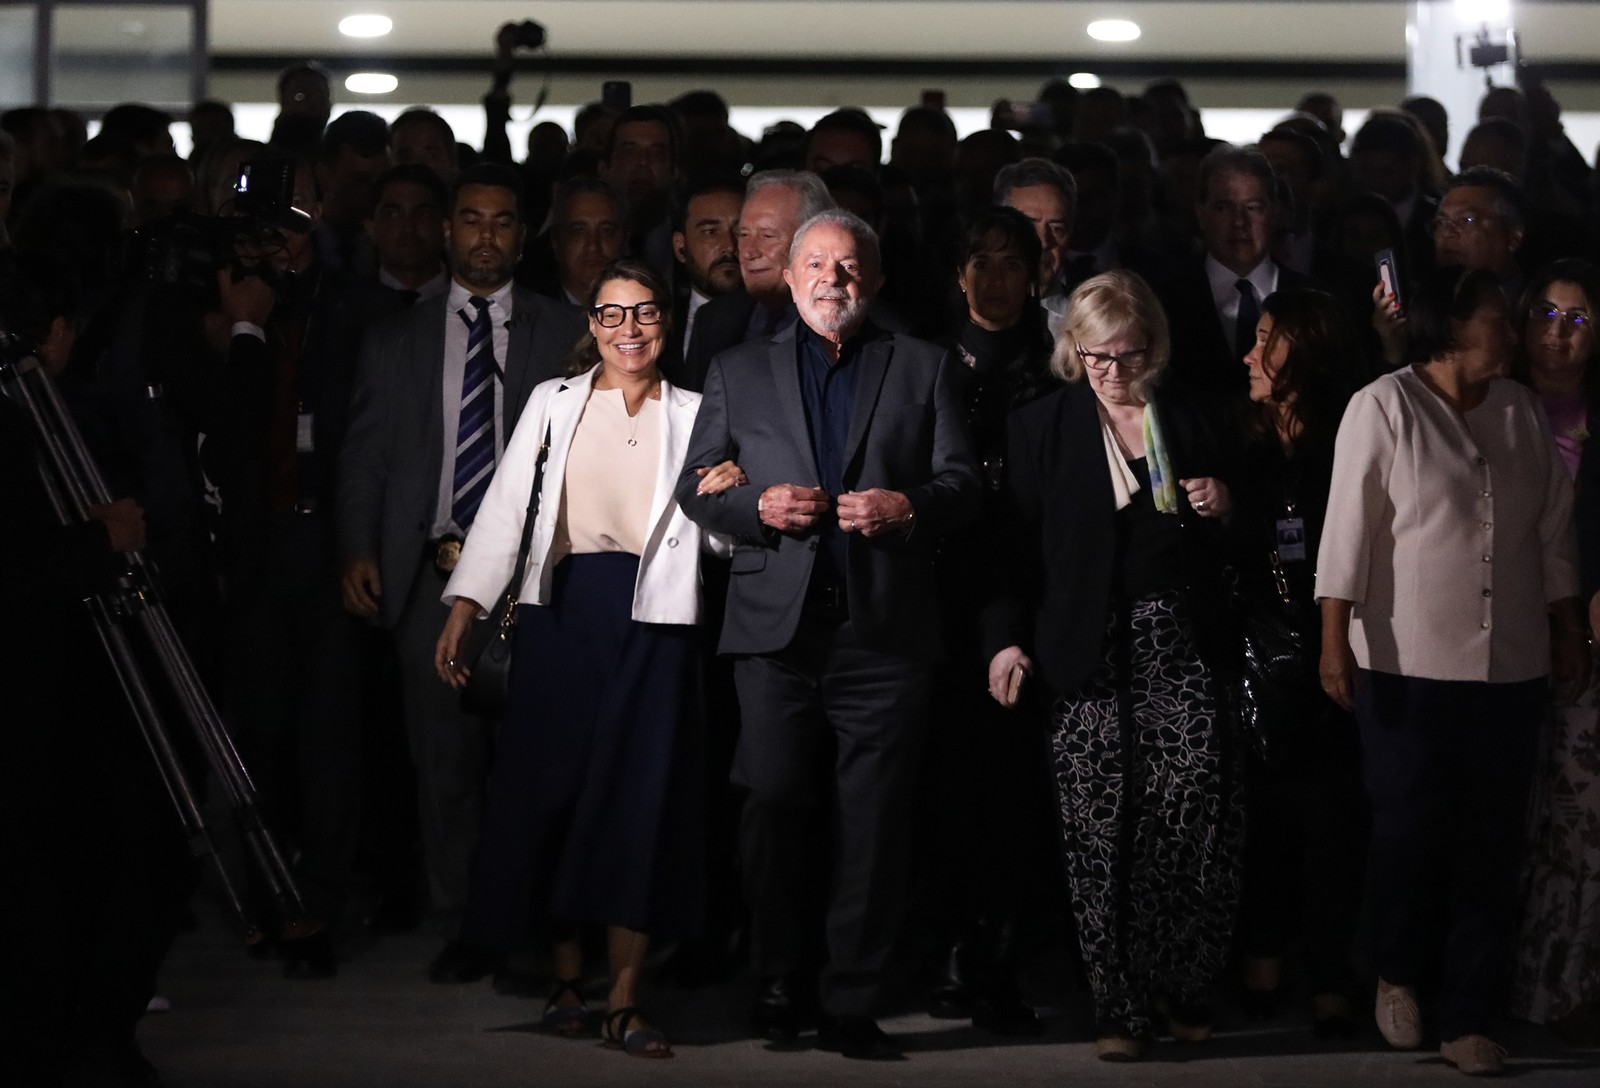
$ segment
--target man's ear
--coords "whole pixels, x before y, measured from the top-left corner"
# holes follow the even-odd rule
[[[684,232],[674,231],[672,235],[672,246],[674,256],[678,263],[687,264],[686,239]]]
[[[795,287],[794,277],[791,270],[786,267],[782,273],[784,281],[792,293]]]

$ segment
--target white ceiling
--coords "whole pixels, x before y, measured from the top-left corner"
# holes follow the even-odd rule
[[[535,17],[548,28],[552,52],[570,55],[757,57],[780,56],[1007,58],[1128,58],[1402,60],[1407,4],[1398,0],[1355,2],[1154,2],[1150,0],[876,0],[849,2],[844,0],[211,0],[211,51],[227,54],[487,55],[495,29],[503,22]],[[1516,19],[1527,56],[1583,60],[1600,58],[1600,18],[1588,3],[1518,1]],[[366,41],[342,37],[335,28],[343,15],[383,13],[395,21],[392,35]],[[1136,42],[1108,45],[1089,39],[1085,28],[1092,19],[1132,18],[1144,31]],[[116,34],[114,21],[106,21],[107,35]]]

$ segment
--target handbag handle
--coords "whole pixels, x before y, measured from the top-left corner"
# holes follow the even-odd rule
[[[549,422],[537,454],[533,484],[527,508],[515,567],[506,592],[506,608],[501,620],[501,633],[506,633],[514,626],[520,588],[525,575],[531,549],[532,532],[539,510],[545,470],[551,439],[551,428]]]
[[[1292,606],[1294,603],[1276,547],[1268,550],[1269,562],[1276,589],[1280,599],[1285,606]]]

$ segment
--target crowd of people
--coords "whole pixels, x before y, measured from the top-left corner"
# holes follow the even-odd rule
[[[1432,1043],[1463,1073],[1501,1071],[1493,1024],[1506,1014],[1593,1041],[1600,1026],[1600,789],[1591,644],[1600,627],[1600,466],[1588,447],[1596,390],[1600,176],[1563,135],[1557,103],[1533,73],[1486,92],[1457,164],[1443,162],[1451,117],[1425,96],[1373,111],[1348,139],[1334,97],[1310,93],[1250,147],[1212,140],[1180,83],[1160,80],[1137,94],[1048,83],[1031,109],[998,103],[992,127],[961,138],[942,108],[907,108],[891,138],[861,109],[741,135],[710,90],[661,104],[583,107],[572,132],[539,123],[520,157],[507,140],[511,39],[502,39],[483,149],[464,147],[436,111],[333,113],[328,75],[314,63],[284,71],[271,140],[238,138],[225,103],[194,106],[192,156],[175,155],[166,112],[133,103],[107,111],[93,139],[71,111],[32,106],[0,113],[0,328],[50,372],[118,500],[63,526],[34,470],[34,424],[2,397],[4,679],[27,746],[5,763],[6,867],[32,934],[11,956],[27,995],[0,1016],[18,1084],[155,1083],[133,1036],[197,877],[80,602],[109,586],[122,553],[141,550],[161,570],[163,598],[218,702],[319,927],[263,943],[289,977],[327,977],[379,935],[423,928],[442,942],[428,977],[542,997],[544,1029],[650,1059],[674,1054],[646,968],[681,986],[720,981],[749,965],[751,1034],[874,1060],[901,1056],[875,1018],[907,1003],[1008,1036],[1040,1032],[1028,974],[1054,935],[1071,934],[1093,1002],[1098,1056],[1137,1061],[1159,1037],[1203,1043],[1221,999],[1262,1018],[1303,990],[1317,1038],[1347,1038],[1372,1021],[1398,1050]],[[512,640],[503,713],[466,700],[485,633]],[[288,921],[259,876],[244,893],[271,932]],[[72,812],[42,832],[32,813]]]

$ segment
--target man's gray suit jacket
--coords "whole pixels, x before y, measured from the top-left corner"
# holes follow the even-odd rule
[[[339,462],[338,530],[341,560],[377,559],[383,589],[378,622],[392,628],[400,618],[434,521],[443,462],[443,373],[447,296],[439,296],[371,327],[364,338],[355,382],[348,430]],[[520,287],[514,287],[506,358],[503,362],[501,434],[508,439],[534,386],[562,374],[585,324],[572,309]]]
[[[846,449],[844,481],[847,490],[887,489],[906,493],[916,514],[912,529],[871,538],[849,533],[846,582],[850,617],[864,645],[873,649],[927,660],[941,653],[940,602],[933,556],[934,539],[968,522],[978,512],[981,491],[951,380],[951,359],[937,345],[868,327],[854,366],[859,367]],[[720,652],[734,654],[772,653],[787,647],[796,632],[820,541],[815,530],[804,534],[782,534],[761,523],[756,502],[766,487],[782,483],[820,487],[801,390],[794,329],[721,352],[711,363],[677,496],[687,515],[702,526],[737,537]],[[711,496],[697,496],[695,467],[718,464],[725,459],[737,461],[751,483]]]

